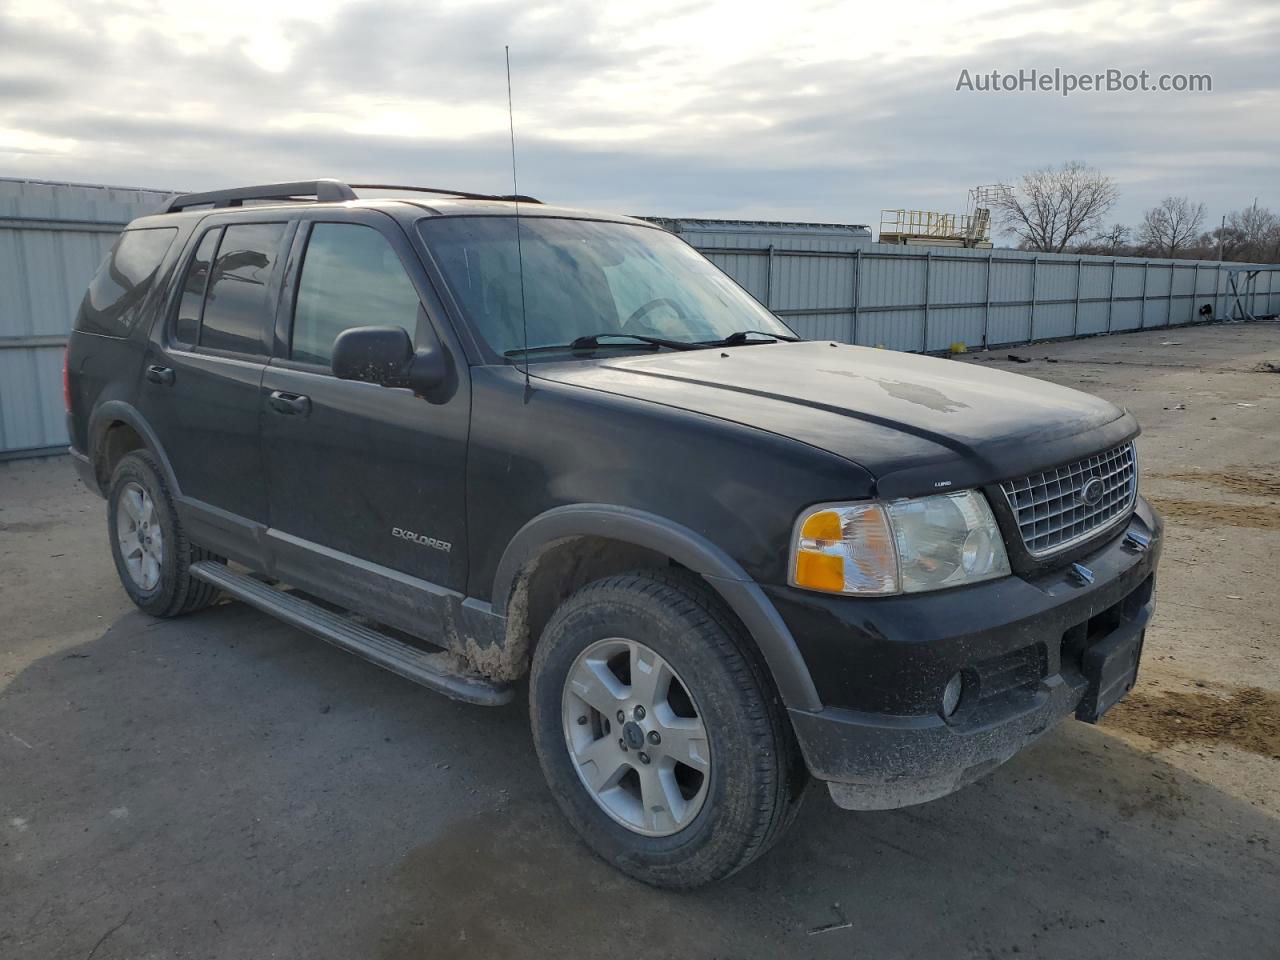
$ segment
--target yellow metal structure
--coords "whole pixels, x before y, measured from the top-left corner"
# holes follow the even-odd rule
[[[903,245],[949,246],[987,249],[991,248],[991,208],[1008,195],[1010,189],[1002,184],[975,187],[969,191],[967,213],[961,215],[924,210],[892,209],[882,210],[879,242]]]
[[[908,245],[928,245],[979,248],[990,248],[990,211],[981,207],[972,214],[961,215],[931,211],[898,209],[882,211],[879,239],[880,243]]]

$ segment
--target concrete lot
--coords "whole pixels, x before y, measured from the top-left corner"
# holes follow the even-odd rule
[[[1140,686],[1100,728],[1069,721],[987,779],[937,803],[891,813],[845,814],[813,790],[794,833],[766,858],[721,886],[681,896],[640,887],[592,858],[556,814],[533,755],[522,702],[497,711],[454,704],[232,602],[182,620],[156,621],[132,610],[107,555],[104,504],[78,486],[67,459],[0,465],[0,958],[79,958],[733,957],[1280,957],[1280,586],[1280,375],[1257,368],[1280,361],[1280,324],[1177,330],[1007,350],[964,358],[1080,387],[1129,406],[1142,422],[1143,489],[1169,512],[1170,532]]]

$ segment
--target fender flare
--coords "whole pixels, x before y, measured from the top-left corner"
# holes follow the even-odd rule
[[[126,401],[116,399],[103,402],[91,413],[87,435],[88,456],[96,477],[102,442],[110,425],[116,422],[123,422],[136,431],[142,438],[147,449],[155,458],[159,464],[166,482],[175,498],[182,494],[171,464],[156,434],[139,411]]]
[[[554,507],[527,522],[510,541],[497,567],[490,606],[496,612],[505,611],[512,590],[522,570],[555,542],[582,536],[603,537],[660,552],[703,577],[742,621],[766,661],[787,708],[817,711],[823,707],[808,669],[792,635],[763,590],[732,557],[699,533],[658,515],[623,506],[591,503]]]

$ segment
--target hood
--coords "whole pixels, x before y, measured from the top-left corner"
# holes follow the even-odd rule
[[[877,495],[891,497],[989,483],[1022,475],[1101,450],[1137,434],[1134,419],[1109,401],[1043,381],[971,363],[818,341],[613,357],[600,361],[541,364],[532,369],[539,378],[642,399],[727,420],[798,440],[859,464],[877,478]]]

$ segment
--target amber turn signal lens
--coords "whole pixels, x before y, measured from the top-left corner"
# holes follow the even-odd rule
[[[863,503],[815,508],[801,518],[793,558],[792,585],[829,592],[860,594],[881,594],[897,592],[897,558],[885,511],[878,503]]]

